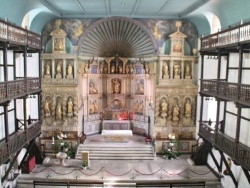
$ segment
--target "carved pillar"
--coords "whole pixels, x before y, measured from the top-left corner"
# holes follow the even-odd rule
[[[62,78],[66,78],[67,73],[66,70],[66,59],[63,59],[63,64],[62,68],[63,66]]]
[[[56,60],[52,59],[52,75],[54,79],[55,77],[55,61]]]
[[[77,79],[77,63],[75,58],[74,60],[74,67],[73,65],[74,69],[74,73],[73,78],[76,79]]]
[[[173,79],[173,60],[171,60],[170,63],[170,79]]]
[[[195,78],[193,77],[194,75],[194,70],[195,60],[193,60],[192,63],[191,68],[192,66],[191,75],[191,79]]]
[[[181,61],[181,79],[184,79],[184,61]]]
[[[160,60],[160,71],[159,69],[160,73],[160,77],[162,80],[163,76],[162,74],[163,70],[163,62],[164,61]]]

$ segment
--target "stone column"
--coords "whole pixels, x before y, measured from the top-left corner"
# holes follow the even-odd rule
[[[184,61],[181,61],[181,79],[184,79]]]
[[[173,64],[174,64],[172,59],[170,62],[170,79],[173,79]]]

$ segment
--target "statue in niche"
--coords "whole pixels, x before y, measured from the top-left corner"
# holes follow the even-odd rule
[[[138,105],[138,113],[143,114],[143,101],[141,100]]]
[[[89,107],[89,113],[92,114],[95,112],[94,107],[94,102],[91,102],[90,100]]]
[[[93,82],[90,82],[89,85],[89,92],[90,94],[94,94],[98,93],[96,88],[95,87]]]
[[[150,73],[150,69],[148,64],[146,64],[145,67],[145,73],[148,74]]]
[[[102,62],[99,66],[99,73],[102,74],[103,72],[103,66]]]
[[[120,93],[120,85],[121,85],[118,79],[117,78],[113,80],[112,79],[113,89],[113,93],[117,93],[116,94]]]
[[[137,83],[137,87],[136,94],[144,94],[144,84],[142,79],[141,81]]]
[[[72,75],[72,72],[73,68],[71,64],[69,64],[67,69],[68,75]]]
[[[104,65],[103,72],[105,74],[109,73],[108,72],[108,66],[106,65]]]
[[[177,41],[174,46],[173,48],[173,52],[182,52],[182,46],[180,41]]]
[[[168,114],[168,104],[165,98],[163,98],[160,104],[160,115],[162,118],[166,118],[168,116],[167,112]]]
[[[74,107],[72,99],[70,98],[68,102],[68,116],[72,116],[73,114],[73,105]]]
[[[122,65],[119,65],[119,73],[122,74],[123,73],[123,69]]]
[[[94,113],[98,113],[98,106],[96,101],[93,102]]]
[[[62,107],[60,102],[59,101],[56,107],[56,120],[61,120],[62,118]]]
[[[125,70],[126,74],[129,74],[129,65],[126,65]]]
[[[169,75],[169,68],[167,63],[164,63],[163,67],[162,68],[162,72],[163,78],[170,76]]]
[[[50,105],[51,101],[50,102],[46,99],[44,104],[45,116],[50,116],[51,114],[50,108],[49,103]]]
[[[56,71],[57,75],[55,76],[60,76],[61,78],[62,66],[62,61],[61,60],[57,63],[56,67]]]
[[[191,76],[191,68],[189,63],[187,63],[185,69],[185,77],[187,78]]]
[[[135,113],[138,113],[139,111],[139,104],[138,99],[135,103],[135,105],[134,109]]]
[[[49,62],[48,64],[47,62],[45,69],[45,75],[51,75],[50,68]]]
[[[176,103],[176,105],[173,110],[173,122],[179,122],[179,107]]]
[[[134,66],[132,65],[130,65],[130,73],[133,74],[134,74]]]
[[[55,39],[54,48],[55,51],[63,51],[64,50],[63,39]]]
[[[113,63],[111,66],[111,74],[114,74],[115,72],[115,65]]]
[[[190,118],[191,116],[192,107],[190,101],[191,100],[187,100],[186,104],[185,105],[185,116],[186,118]]]
[[[174,67],[174,78],[180,78],[180,68],[179,64],[175,64]]]

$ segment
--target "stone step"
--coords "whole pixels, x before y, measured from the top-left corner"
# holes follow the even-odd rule
[[[90,150],[80,150],[80,151],[78,150],[79,155],[81,152],[85,152],[87,151],[91,154],[97,153],[104,154],[117,154],[115,153],[120,154],[135,154],[133,153],[138,154],[148,154],[146,153],[152,154],[152,150],[142,151],[137,151],[133,150],[129,151],[127,150],[123,151],[119,151],[111,150],[113,151],[109,150],[111,151],[106,151]]]
[[[131,156],[123,157],[115,157],[109,156],[111,157],[106,156],[105,158],[101,157],[94,157],[90,159],[93,160],[154,160],[154,157],[145,157],[147,156],[139,157],[129,157]]]
[[[105,152],[110,151],[110,152],[114,151],[118,151],[122,152],[129,151],[127,152],[132,151],[136,151],[140,152],[141,150],[141,152],[152,151],[152,148],[148,148],[142,149],[136,148],[132,149],[134,148],[79,148],[78,151],[100,151]]]
[[[147,160],[152,160],[154,159],[153,152],[153,147],[150,145],[133,145],[135,146],[129,145],[118,145],[120,146],[112,145],[94,145],[87,144],[83,145],[79,145],[76,156],[74,157],[77,159],[81,159],[81,152],[88,151],[90,160],[142,160],[140,159]]]

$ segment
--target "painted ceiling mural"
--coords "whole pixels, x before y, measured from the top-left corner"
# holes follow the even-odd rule
[[[169,35],[177,31],[176,22],[178,20],[167,20],[145,19],[134,19],[134,20],[127,18],[121,18],[130,21],[132,20],[134,24],[138,23],[144,26],[145,31],[151,38],[156,46],[155,47],[155,55],[159,53],[159,49],[169,40]],[[62,19],[61,22],[60,29],[64,30],[67,34],[67,38],[68,40],[67,45],[77,50],[69,51],[67,52],[74,53],[78,53],[78,47],[81,41],[81,37],[87,33],[83,33],[89,29],[95,22],[100,21],[100,19]],[[193,24],[185,20],[181,20],[182,24],[179,30],[187,36],[186,41],[190,49],[197,48],[198,44],[198,33],[196,29]],[[55,28],[55,20],[54,20],[46,24],[42,32],[43,40],[43,46],[46,46],[46,52],[49,53],[51,49],[47,47],[51,44],[50,41],[51,37],[50,34]],[[101,32],[107,32],[103,34],[110,36],[108,40],[111,40],[111,37],[117,35],[117,32],[115,32],[116,26],[114,26],[114,22],[112,22],[108,30],[101,26],[102,30]],[[127,21],[121,23],[124,25],[118,27],[123,28],[119,31],[123,36],[125,31],[121,30],[127,27]],[[128,42],[124,41],[131,37],[127,36],[122,38],[123,42],[128,46]],[[94,52],[96,56],[105,55],[105,54]],[[151,51],[144,51],[144,53],[151,53],[152,49]],[[102,20],[108,20],[112,18],[106,18]],[[130,29],[138,29],[136,26]],[[93,38],[101,38],[99,35]],[[134,55],[133,53],[129,53],[126,55]],[[108,49],[108,44],[112,44],[109,42],[106,43]],[[95,42],[97,43],[100,42],[99,39]],[[133,48],[138,48],[139,44]],[[148,48],[146,45],[142,48]],[[143,50],[139,48],[139,52]],[[134,33],[130,32],[131,36]],[[143,52],[140,53],[143,55]],[[91,46],[91,44],[88,45]]]

